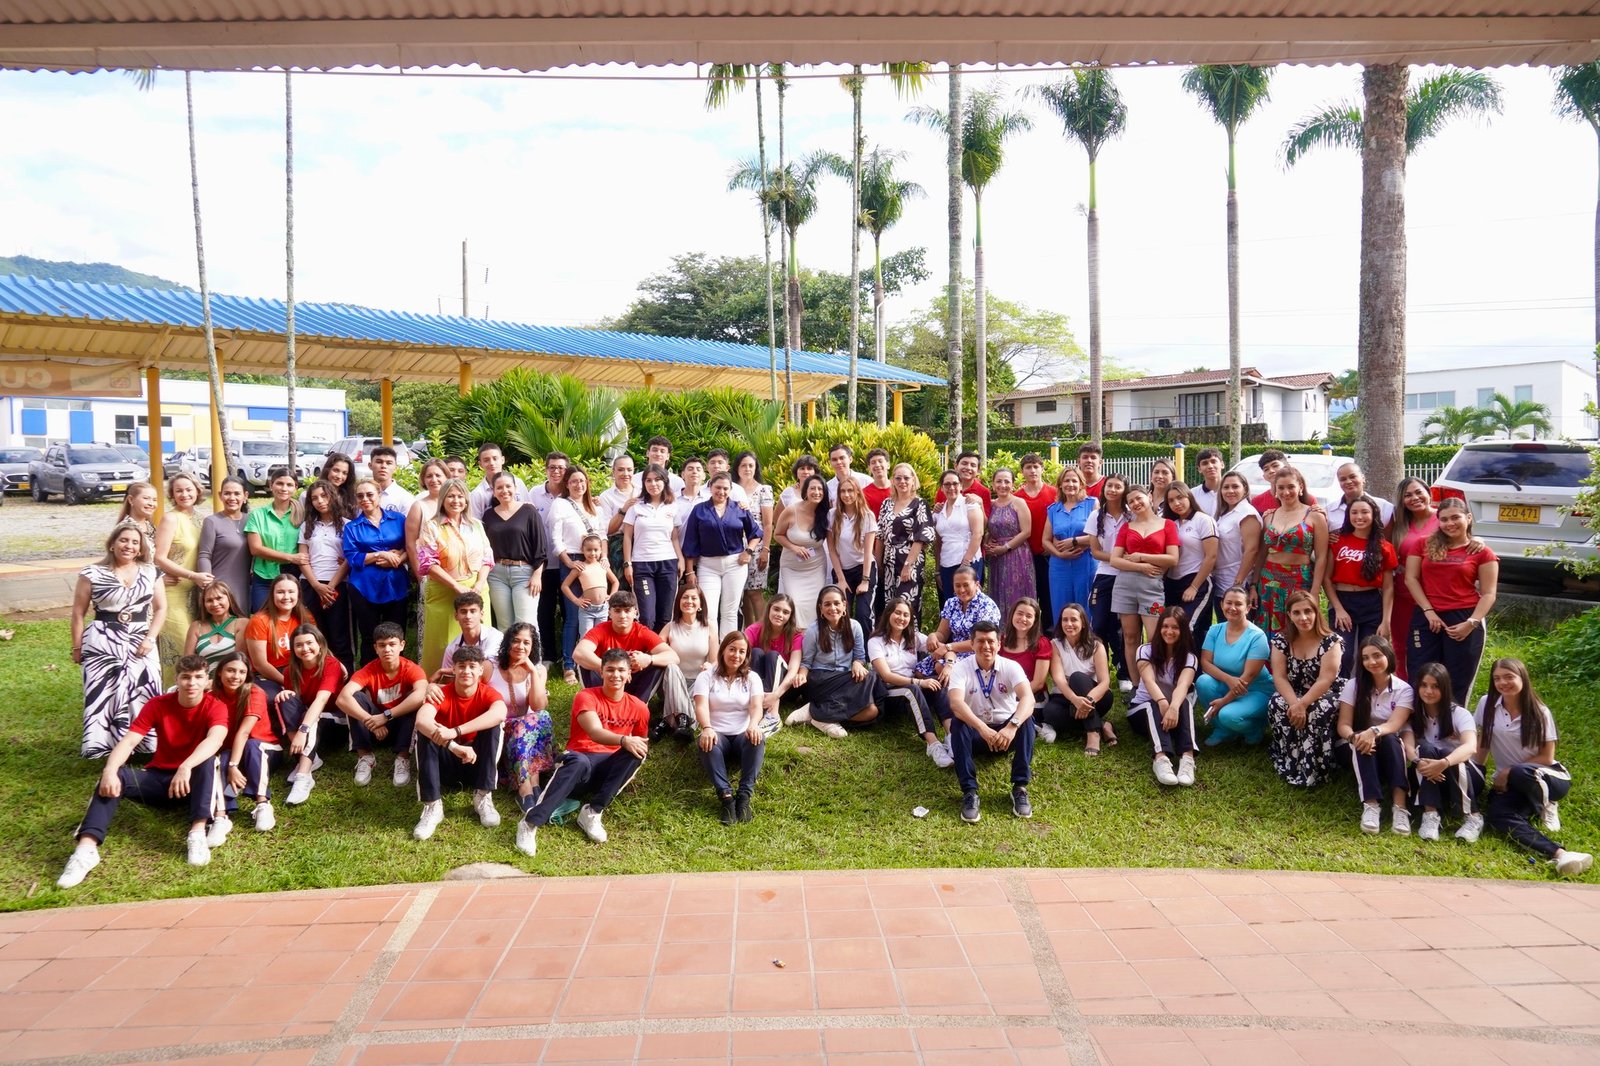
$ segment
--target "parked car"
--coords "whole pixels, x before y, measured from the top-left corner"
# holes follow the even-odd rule
[[[51,495],[60,494],[71,505],[127,492],[128,484],[143,479],[144,473],[129,461],[113,446],[101,444],[53,444],[46,448],[41,458],[28,464],[33,499],[42,503]]]
[[[303,479],[314,479],[320,472],[325,463],[327,454],[332,450],[332,443],[325,441],[296,441],[298,457],[297,466]]]
[[[229,466],[234,475],[242,479],[252,491],[264,491],[269,487],[268,473],[273,467],[288,466],[286,442],[266,440],[234,440]],[[303,476],[302,463],[296,463],[297,473]]]
[[[1502,569],[1559,581],[1561,559],[1596,559],[1598,538],[1584,516],[1570,513],[1577,496],[1592,471],[1594,442],[1488,440],[1464,444],[1449,462],[1431,489],[1435,502],[1452,497],[1465,500],[1471,509],[1474,533],[1500,556]]]
[[[366,461],[373,448],[383,446],[382,438],[378,436],[353,436],[340,439],[334,443],[332,450],[341,452],[352,457],[356,470],[356,477],[361,478],[370,476],[370,467]],[[404,442],[396,440],[393,446],[397,454],[398,466],[402,468],[410,466],[414,460],[410,450]]]
[[[1345,464],[1353,461],[1352,457],[1340,455],[1325,455],[1321,453],[1295,453],[1286,455],[1287,462],[1302,474],[1306,481],[1308,492],[1320,503],[1329,503],[1343,495],[1337,479],[1337,470]],[[1252,497],[1270,488],[1263,478],[1257,456],[1250,455],[1237,462],[1231,470],[1243,475],[1249,484]]]
[[[25,492],[30,490],[29,464],[43,458],[41,449],[25,448],[0,448],[0,501],[4,492]]]
[[[113,448],[126,459],[142,470],[147,479],[150,467],[148,451],[136,445],[128,444],[112,444]]]
[[[176,471],[181,471],[199,480],[203,488],[210,488],[210,462],[211,450],[209,446],[196,446],[174,453],[170,458],[171,467]]]

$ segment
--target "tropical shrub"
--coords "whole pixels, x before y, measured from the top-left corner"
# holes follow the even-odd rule
[[[571,374],[555,376],[519,368],[441,406],[435,429],[446,452],[455,452],[472,459],[482,441],[494,441],[503,446],[510,464],[527,463],[542,464],[542,456],[551,451],[561,450],[586,467],[604,464],[627,436],[620,412],[620,397],[613,389],[592,387]]]
[[[882,429],[871,423],[852,422],[846,419],[838,418],[785,427],[775,435],[776,447],[772,462],[764,464],[764,478],[777,492],[793,483],[791,471],[794,461],[804,454],[815,455],[825,476],[832,476],[827,461],[827,452],[840,444],[849,445],[856,457],[855,469],[865,471],[865,454],[873,448],[884,447],[894,463],[908,462],[918,474],[920,494],[931,500],[937,491],[937,478],[942,469],[940,450],[931,438],[910,426],[890,425]]]
[[[619,405],[628,429],[627,448],[637,461],[642,461],[648,440],[660,434],[673,443],[673,462],[675,467],[689,456],[703,456],[712,449],[723,448],[734,454],[743,450],[753,451],[764,468],[777,452],[775,436],[782,422],[782,407],[742,390],[726,387],[675,393],[641,390],[627,392]]]

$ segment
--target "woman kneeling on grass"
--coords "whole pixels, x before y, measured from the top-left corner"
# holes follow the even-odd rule
[[[1153,773],[1160,784],[1190,786],[1195,783],[1196,734],[1193,717],[1194,694],[1192,688],[1198,667],[1186,611],[1175,604],[1162,610],[1157,620],[1154,640],[1137,648],[1136,661],[1139,681],[1128,710],[1129,725],[1151,740],[1154,752]],[[1175,755],[1179,760],[1176,773],[1171,762]]]
[[[1566,850],[1535,828],[1531,819],[1538,816],[1547,832],[1561,832],[1557,803],[1571,790],[1571,775],[1554,756],[1558,735],[1553,715],[1533,690],[1525,665],[1515,658],[1501,658],[1493,663],[1490,693],[1481,698],[1476,712],[1478,745],[1476,760],[1481,767],[1492,756],[1494,768],[1486,821],[1520,845],[1550,859],[1559,875],[1576,876],[1588,871],[1594,860],[1590,854]]]
[[[229,708],[231,741],[222,753],[223,813],[213,825],[213,830],[225,824],[221,832],[223,839],[231,828],[241,793],[254,800],[252,816],[255,828],[261,832],[271,831],[276,823],[270,796],[270,773],[284,761],[284,749],[269,717],[267,694],[261,686],[251,682],[248,658],[242,651],[229,652],[215,667],[212,694]]]
[[[1054,638],[1051,642],[1050,673],[1056,691],[1039,706],[1040,736],[1050,742],[1060,733],[1080,733],[1084,736],[1086,756],[1099,756],[1104,721],[1113,706],[1107,648],[1092,630],[1088,614],[1081,604],[1069,603],[1061,608]]]
[[[1447,811],[1464,817],[1456,838],[1472,844],[1479,838],[1485,821],[1477,806],[1485,783],[1484,767],[1471,760],[1479,748],[1474,718],[1468,710],[1454,702],[1449,671],[1440,663],[1427,663],[1415,672],[1413,712],[1405,735],[1413,805],[1423,808],[1418,837],[1426,842],[1439,839],[1442,817]]]
[[[1335,750],[1335,761],[1349,761],[1355,770],[1359,797],[1362,803],[1361,830],[1372,835],[1381,830],[1381,803],[1386,791],[1392,798],[1392,832],[1406,836],[1412,831],[1406,802],[1407,788],[1405,756],[1400,736],[1405,729],[1413,701],[1413,691],[1408,683],[1395,675],[1395,652],[1387,640],[1375,635],[1363,641],[1358,652],[1360,668],[1356,676],[1345,681],[1340,701],[1337,735],[1344,743]]]
[[[700,760],[721,802],[721,824],[752,821],[751,799],[764,757],[762,679],[749,669],[749,642],[742,632],[735,631],[722,638],[714,666],[699,673],[693,685],[693,701]],[[736,758],[739,769],[739,781],[736,793],[729,781],[729,756]]]
[[[789,715],[786,723],[793,725],[808,721],[823,734],[840,739],[848,734],[842,723],[866,724],[877,718],[877,678],[867,666],[865,637],[858,622],[846,616],[846,603],[842,589],[829,585],[822,590],[817,601],[817,620],[808,627],[803,638],[802,665],[796,676],[795,690],[807,705]]]

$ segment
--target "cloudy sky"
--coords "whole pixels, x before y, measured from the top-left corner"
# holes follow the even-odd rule
[[[473,313],[553,325],[585,325],[626,308],[641,277],[664,268],[673,253],[761,254],[754,199],[725,189],[730,169],[755,151],[754,101],[749,93],[708,114],[694,70],[605,67],[534,78],[296,75],[297,297],[417,311],[460,310],[460,241],[470,241]],[[1591,346],[1596,143],[1589,128],[1554,117],[1550,71],[1519,68],[1494,71],[1505,90],[1505,113],[1489,123],[1463,122],[1420,150],[1409,165],[1410,349],[1414,367],[1582,358]],[[181,76],[164,73],[146,94],[124,76],[0,73],[2,254],[110,262],[192,284],[196,278]],[[1102,284],[1107,356],[1147,373],[1226,365],[1223,133],[1179,87],[1179,69],[1119,70],[1130,129],[1101,154]],[[1356,154],[1322,150],[1286,173],[1278,149],[1290,124],[1327,101],[1360,96],[1357,68],[1282,68],[1274,78],[1272,100],[1240,133],[1245,362],[1274,374],[1354,365],[1360,173]],[[206,74],[194,78],[208,265],[214,290],[241,295],[283,295],[283,76]],[[1041,108],[1017,95],[1035,128],[1009,144],[1006,165],[986,194],[984,229],[991,292],[1069,315],[1087,345],[1084,227],[1085,159]],[[886,251],[922,244],[936,276],[900,304],[904,310],[933,296],[944,274],[943,142],[904,118],[909,103],[875,80],[865,97],[868,142],[906,151],[905,174],[929,190],[886,240]],[[849,98],[831,76],[793,82],[789,116],[789,151],[849,150]],[[807,265],[842,271],[849,268],[848,184],[831,180],[799,246]],[[967,85],[996,84],[1010,94],[1059,74],[969,73]],[[946,84],[938,78],[923,101],[942,107]]]

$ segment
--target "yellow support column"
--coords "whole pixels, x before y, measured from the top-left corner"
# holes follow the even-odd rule
[[[647,389],[654,389],[655,377],[654,372],[645,372],[643,376],[644,386]]]
[[[1185,473],[1185,459],[1186,447],[1182,440],[1174,443],[1174,463],[1176,474],[1176,480],[1183,481],[1187,481]]]
[[[893,404],[893,417],[892,419],[894,424],[903,424],[903,390],[892,390]]]
[[[161,407],[159,369],[154,366],[146,367],[146,381],[149,459],[150,457],[150,482],[157,487],[157,508],[155,521],[159,523],[163,509],[164,492],[162,488],[164,480],[161,423]]]
[[[473,386],[473,374],[471,362],[463,360],[460,364],[459,371],[459,395],[466,396]]]
[[[1050,446],[1050,462],[1053,467],[1060,462],[1060,442],[1058,438],[1052,438]]]
[[[807,401],[806,408],[806,420],[807,424],[813,424],[817,421],[816,410],[816,400]]]
[[[223,411],[219,411],[208,384],[208,401],[211,423],[211,472],[212,506],[215,511],[221,511],[220,490],[222,481],[229,473],[227,457],[224,453],[222,430]],[[219,378],[226,378],[220,348],[217,353],[217,361]]]
[[[380,383],[380,396],[382,420],[382,435],[384,446],[393,446],[393,380],[385,376]]]

